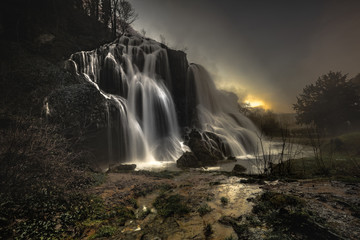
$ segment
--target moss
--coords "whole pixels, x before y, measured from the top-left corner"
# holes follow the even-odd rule
[[[189,208],[185,205],[181,203],[184,200],[183,197],[177,194],[168,196],[164,193],[161,193],[155,200],[153,204],[153,205],[157,210],[159,215],[163,217],[167,217],[177,215],[182,216],[188,213],[189,212]]]
[[[224,197],[220,197],[222,198],[220,200],[222,205],[225,206],[229,203],[229,202],[228,198]]]
[[[201,216],[203,216],[212,211],[212,209],[209,205],[205,203],[206,204],[203,204],[199,207],[198,212],[200,215]]]
[[[88,239],[93,239],[103,237],[111,237],[116,232],[117,228],[113,226],[109,225],[105,225],[103,226],[97,230],[95,234]]]
[[[214,232],[213,231],[212,225],[211,224],[207,224],[204,228],[204,234],[207,240]]]
[[[323,223],[322,219],[314,215],[313,213],[306,210],[304,201],[295,196],[273,192],[265,192],[257,198],[256,203],[253,209],[253,213],[258,217],[258,219],[270,229],[266,235],[266,239],[292,239],[288,236],[300,236],[300,239],[334,239],[334,235],[331,231],[319,225]],[[255,222],[247,221],[251,226],[255,227],[259,225],[258,221]]]

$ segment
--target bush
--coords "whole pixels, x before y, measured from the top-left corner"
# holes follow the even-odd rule
[[[221,197],[220,201],[222,202],[220,203],[224,206],[227,205],[229,201],[228,198],[225,197]]]
[[[1,236],[12,238],[53,238],[63,233],[68,226],[74,225],[76,221],[84,219],[90,210],[85,210],[90,200],[80,191],[95,181],[74,163],[85,157],[82,153],[73,152],[66,140],[58,134],[55,127],[42,124],[40,120],[29,119],[23,120],[11,119],[11,123],[8,128],[0,129],[0,185],[1,193],[0,202]]]

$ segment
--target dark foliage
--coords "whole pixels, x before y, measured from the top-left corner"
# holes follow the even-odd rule
[[[347,80],[347,75],[344,75],[340,72],[331,72],[318,78],[315,84],[308,85],[303,89],[303,93],[297,97],[297,103],[292,106],[297,113],[297,123],[306,124],[314,123],[319,128],[325,129],[334,133],[337,130],[343,130],[359,123],[360,115],[360,96],[356,87],[352,82]]]
[[[244,113],[259,129],[262,133],[268,136],[281,136],[282,128],[281,124],[277,118],[277,117],[273,112],[269,110],[265,110],[261,108],[249,108],[245,106],[239,110]]]
[[[9,125],[1,129],[0,140],[0,187],[1,191],[0,204],[0,217],[1,221],[0,228],[0,236],[14,237],[22,239],[45,237],[52,238],[61,233],[78,221],[86,218],[87,214],[84,203],[89,201],[86,196],[81,193],[83,189],[95,182],[94,178],[80,167],[81,163],[88,161],[89,156],[84,153],[74,152],[66,140],[60,135],[55,127],[47,125],[36,119],[20,119],[8,118]]]

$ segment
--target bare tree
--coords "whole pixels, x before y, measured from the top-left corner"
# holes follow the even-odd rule
[[[108,28],[112,18],[112,13],[111,0],[102,0],[101,3],[101,19],[104,24],[104,25],[106,29]]]
[[[119,4],[119,0],[111,0],[112,16],[112,21],[111,19],[112,27],[112,31],[113,37],[116,37],[117,21],[117,12],[119,11],[117,11]]]
[[[160,37],[159,35],[161,43],[165,45],[167,45],[166,39],[164,35],[160,34]]]
[[[120,29],[122,34],[123,34],[127,31],[129,26],[138,18],[138,14],[135,11],[131,4],[131,3],[126,0],[120,0],[119,5],[119,6],[116,10],[118,14],[119,20]]]

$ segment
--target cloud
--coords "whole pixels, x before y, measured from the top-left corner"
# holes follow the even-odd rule
[[[296,96],[305,86],[330,70],[340,70],[353,76],[359,72],[360,53],[360,14],[360,1],[333,1],[329,0],[305,1],[287,1],[283,0],[265,1],[230,1],[184,0],[180,1],[152,0],[131,0],[140,17],[134,26],[138,29],[144,28],[148,32],[148,36],[158,39],[160,34],[164,35],[172,47],[181,48],[186,47],[189,61],[198,63],[204,66],[213,76],[217,85],[221,87],[231,86],[241,98],[244,92],[271,104],[275,111],[282,112],[292,111],[291,105],[296,101]]]

